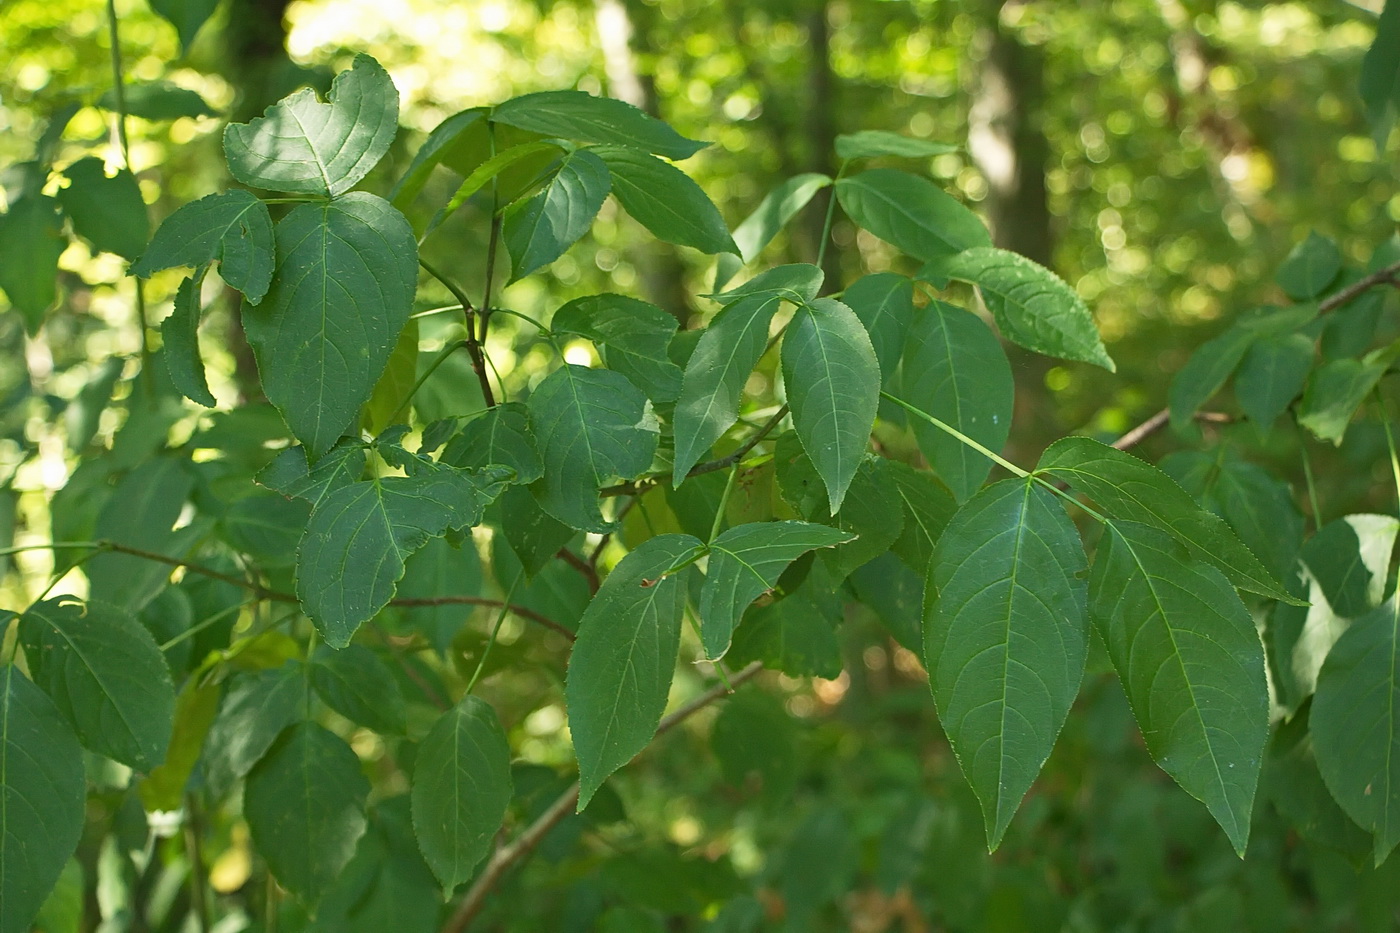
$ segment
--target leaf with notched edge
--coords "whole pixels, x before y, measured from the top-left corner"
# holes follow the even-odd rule
[[[131,274],[145,278],[163,269],[179,266],[201,267],[216,260],[220,262],[220,276],[226,283],[242,292],[251,304],[257,305],[267,292],[274,270],[276,247],[274,229],[267,206],[246,190],[230,190],[186,204],[165,219],[138,260],[131,268]]]

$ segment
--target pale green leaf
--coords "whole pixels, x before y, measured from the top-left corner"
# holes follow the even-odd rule
[[[151,9],[172,24],[176,29],[180,40],[181,54],[187,54],[197,34],[202,26],[213,14],[218,6],[219,0],[150,0]]]
[[[127,169],[120,169],[111,177],[107,176],[104,160],[89,156],[74,163],[63,171],[69,185],[58,191],[58,198],[75,231],[97,250],[114,253],[130,260],[136,259],[146,248],[150,232],[148,212],[135,176]]]
[[[894,373],[903,352],[906,338],[915,315],[913,300],[913,281],[907,277],[891,273],[874,273],[862,277],[851,283],[842,294],[842,301],[852,309],[868,333],[882,372],[882,383],[887,383]]]
[[[851,159],[887,156],[910,158],[928,158],[933,156],[958,152],[960,147],[881,130],[867,130],[836,136],[835,147],[837,156],[842,159]]]
[[[804,173],[787,180],[768,193],[756,208],[733,232],[733,241],[739,249],[738,254],[728,253],[719,255],[713,289],[717,292],[745,265],[752,262],[790,220],[809,203],[815,194],[832,183],[830,176],[818,173]]]
[[[288,662],[279,668],[237,674],[230,681],[206,740],[202,768],[210,793],[219,799],[261,759],[281,732],[304,716],[307,704],[307,683],[300,662]]]
[[[1393,516],[1376,514],[1352,514],[1328,522],[1307,541],[1302,550],[1302,560],[1321,588],[1328,604],[1336,613],[1347,618],[1357,618],[1378,607],[1384,598],[1394,546],[1400,530],[1400,521]]]
[[[194,118],[218,115],[215,111],[197,91],[177,85],[168,81],[127,82],[122,92],[127,115],[158,122],[168,121],[186,117]],[[98,106],[114,112],[118,110],[116,93],[110,89],[98,99]]]
[[[385,366],[361,412],[360,423],[369,434],[378,435],[394,424],[408,424],[410,417],[410,400],[416,381],[419,356],[419,323],[411,318],[401,331]]]
[[[223,142],[230,173],[242,184],[268,190],[335,197],[349,191],[380,161],[391,145],[398,129],[398,93],[387,72],[372,57],[362,54],[356,56],[351,69],[337,74],[325,104],[311,88],[303,88],[268,108],[264,115],[244,124],[230,124],[224,131]]]
[[[1019,804],[1047,760],[1079,688],[1087,656],[1088,624],[1083,577],[1087,564],[1078,534],[1057,498],[1030,478],[1001,481],[979,492],[960,508],[941,535],[928,572],[924,621],[924,656],[940,718],[960,764],[981,803],[989,848],[996,849]]]
[[[706,253],[734,253],[738,251],[718,210],[701,188],[683,172],[668,163],[639,151],[612,146],[598,146],[592,150],[603,160],[612,176],[612,192],[627,212],[653,234],[664,241],[694,248]]]
[[[165,219],[139,259],[131,268],[132,275],[147,277],[160,270],[177,266],[200,267],[215,261],[220,262],[220,276],[229,285],[243,292],[251,304],[258,304],[267,292],[274,269],[275,251],[274,228],[266,205],[245,190],[231,190],[186,204]]]
[[[842,208],[858,225],[915,258],[926,261],[948,257],[970,248],[991,246],[990,236],[980,219],[958,201],[928,180],[899,170],[877,168],[836,181],[836,192]]]
[[[417,149],[410,164],[391,190],[389,198],[396,208],[404,212],[422,190],[434,168],[451,160],[455,152],[479,148],[484,151],[489,150],[489,134],[484,118],[489,111],[485,106],[461,111],[443,120]]]
[[[1191,795],[1204,802],[1242,857],[1249,837],[1251,811],[1269,728],[1264,652],[1251,615],[1221,572],[1191,556],[1162,531],[1132,521],[1110,522],[1098,550],[1090,585],[1090,609],[1121,679],[1148,748],[1160,767]]]
[[[533,93],[513,98],[493,108],[490,120],[545,135],[591,143],[602,143],[637,149],[678,160],[687,158],[709,144],[683,137],[667,124],[632,105],[616,99],[597,97],[582,91],[560,90]]]
[[[678,327],[676,318],[662,309],[643,301],[617,294],[601,294],[572,300],[558,310],[550,322],[550,330],[556,334],[576,334],[594,342],[607,366],[620,372],[656,403],[675,401],[681,391],[682,369],[669,359],[668,346]]]
[[[140,799],[147,812],[180,810],[185,805],[185,793],[192,774],[201,757],[204,744],[219,707],[220,691],[218,684],[200,683],[197,677],[186,680],[177,697],[174,710],[172,735],[165,761],[137,785]],[[171,589],[170,594],[181,592]]]
[[[1363,359],[1343,358],[1326,363],[1313,371],[1299,408],[1298,423],[1319,439],[1340,445],[1357,410],[1385,373],[1396,354],[1397,347],[1385,347],[1366,355]]]
[[[610,189],[610,176],[606,165],[593,153],[585,149],[566,154],[556,171],[543,188],[506,217],[504,228],[505,242],[513,262],[512,282],[556,260],[589,230]]]
[[[309,684],[329,707],[349,719],[384,734],[404,734],[407,725],[405,701],[398,682],[387,665],[375,652],[361,644],[351,644],[341,649],[320,651],[308,667]]]

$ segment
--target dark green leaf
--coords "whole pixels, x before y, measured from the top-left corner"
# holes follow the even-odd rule
[[[1057,498],[1030,478],[1001,481],[978,493],[960,508],[942,534],[929,569],[924,618],[924,656],[940,718],[964,772],[981,802],[989,847],[995,850],[1018,806],[1047,759],[1079,688],[1087,656],[1088,624],[1083,577],[1087,564],[1077,532]]]
[[[447,596],[477,596],[481,594],[482,572],[480,558],[470,537],[458,548],[444,538],[433,538],[406,561],[404,575],[397,589],[398,596],[404,598],[428,599]],[[417,606],[407,610],[412,626],[426,636],[435,649],[445,653],[472,612],[473,606],[460,604]]]
[[[257,482],[286,496],[300,498],[315,504],[326,494],[355,482],[362,476],[366,460],[366,452],[363,443],[347,439],[320,458],[314,467],[308,467],[305,448],[298,445],[283,450],[256,477]]]
[[[1328,604],[1338,615],[1353,619],[1363,615],[1380,605],[1385,596],[1390,564],[1400,522],[1393,515],[1353,514],[1328,522],[1302,548],[1303,562],[1322,589]]]
[[[1154,528],[1131,521],[1110,522],[1097,554],[1090,585],[1091,611],[1124,686],[1148,748],[1160,767],[1191,795],[1204,802],[1242,857],[1247,844],[1252,805],[1268,731],[1268,701],[1263,650],[1251,615],[1220,571],[1190,556],[1168,536]]]
[[[893,481],[893,488],[904,504],[905,518],[902,533],[890,549],[923,579],[925,575],[935,547],[945,527],[957,509],[957,502],[948,489],[931,474],[897,461],[887,461],[883,467]]]
[[[1051,271],[1018,254],[988,246],[968,249],[948,259],[940,269],[949,277],[976,285],[1004,337],[1027,349],[1047,355],[1094,364],[1113,372],[1116,367],[1106,352],[1091,314],[1083,301],[1071,287]]]
[[[668,357],[668,346],[678,327],[675,317],[652,304],[618,294],[603,294],[574,299],[559,309],[549,324],[554,334],[577,334],[595,343],[606,365],[620,372],[654,401],[660,403],[675,401],[681,392],[682,370]]]
[[[916,314],[904,347],[901,394],[903,399],[993,451],[999,451],[1008,438],[1012,416],[1014,385],[1009,362],[999,341],[978,317],[953,306],[935,301]],[[966,500],[983,484],[993,464],[989,459],[938,427],[915,416],[911,419],[918,446],[934,471],[960,501]]]
[[[1224,516],[1244,544],[1260,558],[1277,580],[1288,580],[1296,567],[1296,561],[1302,542],[1304,520],[1294,501],[1289,487],[1253,464],[1237,461],[1227,461],[1221,468],[1214,492]]]
[[[829,547],[852,540],[855,535],[828,526],[796,521],[782,521],[745,524],[730,528],[715,539],[710,546],[708,567],[699,605],[702,641],[708,658],[716,661],[727,652],[734,629],[743,613],[753,601],[773,588],[782,572],[800,555],[816,548]]]
[[[185,117],[193,118],[216,115],[217,111],[210,107],[197,91],[182,87],[167,81],[128,82],[124,89],[124,103],[128,115],[152,121],[167,121]],[[111,111],[118,110],[115,91],[107,90],[98,101],[99,106]]]
[[[198,330],[202,309],[200,292],[207,267],[200,267],[193,276],[182,281],[174,299],[172,313],[160,324],[165,361],[173,384],[184,396],[206,407],[215,407],[217,402],[209,389],[198,345]]]
[[[307,704],[307,684],[300,662],[288,662],[279,668],[239,674],[231,681],[207,736],[202,767],[206,782],[214,798],[220,798],[261,759],[281,732],[304,716]]]
[[[406,711],[404,697],[392,672],[376,653],[363,645],[351,644],[342,649],[320,652],[308,669],[310,685],[329,707],[349,719],[381,733],[402,734],[406,731]]]
[[[854,570],[848,581],[860,602],[873,611],[899,644],[918,656],[923,650],[922,612],[926,572],[914,573],[892,553],[886,552]]]
[[[832,582],[820,562],[816,562],[805,581],[786,596],[770,604],[751,608],[736,631],[727,659],[737,667],[760,659],[766,667],[779,670],[792,677],[819,677],[830,679],[838,677],[842,670],[842,655],[835,628],[842,618],[842,606],[831,590]]]
[[[912,158],[927,158],[938,155],[959,152],[959,147],[881,130],[868,130],[837,136],[835,142],[836,155],[842,159],[850,159],[888,156]]]
[[[602,533],[611,529],[599,510],[597,490],[614,481],[634,479],[650,468],[660,429],[647,398],[620,373],[567,364],[549,375],[528,398],[529,418],[545,468],[544,478],[533,488],[542,507],[554,517],[577,529]]]
[[[1331,360],[1362,355],[1373,342],[1386,304],[1385,292],[1371,290],[1329,314],[1319,343],[1323,360]]]
[[[991,246],[990,236],[981,221],[962,204],[926,179],[898,170],[881,168],[868,170],[836,181],[836,192],[842,208],[860,226],[915,258],[926,261],[948,257],[970,248]]]
[[[541,509],[534,495],[523,487],[510,485],[500,497],[501,518],[505,539],[529,576],[536,576],[574,536],[575,530],[554,518]]]
[[[1185,546],[1192,556],[1221,569],[1235,586],[1287,602],[1296,602],[1266,568],[1219,517],[1201,509],[1167,474],[1132,455],[1084,437],[1067,437],[1051,445],[1043,455],[1037,469],[1056,476],[1089,496],[1112,518],[1139,522],[1164,530]]]
[[[1374,863],[1379,867],[1400,840],[1400,674],[1400,599],[1394,598],[1354,622],[1337,641],[1323,663],[1312,708],[1311,730],[1318,766],[1332,795],[1352,819],[1374,836]]]
[[[368,829],[358,842],[355,853],[317,907],[315,920],[304,933],[428,933],[438,928],[442,891],[421,855],[413,831],[407,794],[380,800],[370,813]]]
[[[1240,363],[1256,336],[1248,330],[1235,327],[1199,346],[1173,378],[1169,392],[1169,403],[1172,427],[1181,429],[1190,423],[1195,414],[1224,384]]]
[[[505,242],[513,261],[512,282],[556,260],[589,230],[610,189],[610,178],[607,166],[589,150],[583,149],[566,155],[557,170],[542,189],[506,217],[504,228]]]
[[[77,846],[83,828],[85,784],[82,751],[64,719],[49,698],[22,675],[13,663],[0,670],[0,813],[0,912],[0,932],[26,933]]]
[[[37,333],[46,312],[55,301],[58,261],[67,244],[56,198],[31,193],[23,195],[11,203],[7,212],[0,216],[0,284],[11,304],[23,317],[26,330],[30,335]]]
[[[915,315],[913,300],[913,282],[907,277],[891,273],[875,273],[859,278],[845,289],[842,299],[854,312],[868,333],[882,372],[882,382],[888,382],[899,363],[908,331]]]
[[[507,172],[524,172],[531,176],[543,175],[564,148],[556,141],[546,140],[535,140],[504,149],[482,162],[466,177],[445,206],[437,212],[427,226],[427,232],[431,232],[479,191],[492,181],[497,181],[496,191],[499,195],[506,186],[502,180]],[[533,189],[536,178],[532,177],[524,187]]]
[[[1335,241],[1311,231],[1307,239],[1296,245],[1277,271],[1276,279],[1287,295],[1296,302],[1319,297],[1336,278],[1341,269],[1342,263],[1341,251]]]
[[[580,767],[579,811],[584,808],[606,778],[644,748],[654,735],[666,702],[676,661],[686,592],[680,571],[705,545],[689,535],[667,534],[648,539],[624,558],[607,577],[582,618],[569,664],[566,693],[570,729]]]
[[[1385,373],[1398,349],[1392,346],[1373,351],[1361,359],[1343,358],[1326,363],[1313,371],[1299,409],[1298,422],[1318,438],[1339,446],[1357,410]]]
[[[75,231],[98,250],[114,253],[133,261],[145,250],[150,233],[149,216],[136,179],[129,170],[121,169],[112,177],[107,177],[103,159],[88,157],[75,162],[63,171],[69,185],[59,190],[58,198]]]
[[[487,855],[500,828],[513,792],[510,765],[510,749],[493,707],[477,697],[469,695],[439,717],[419,747],[415,760],[411,799],[414,829],[423,855],[449,895],[460,884],[470,879],[477,864]]]
[[[764,798],[775,802],[782,801],[792,788],[797,776],[797,737],[795,724],[780,699],[765,691],[750,687],[741,689],[725,701],[711,731],[710,743],[727,783],[742,787],[747,774],[756,773],[762,778]]]
[[[489,136],[485,118],[489,108],[479,107],[458,112],[442,121],[416,151],[410,164],[391,191],[389,197],[396,208],[404,212],[421,191],[432,172],[438,165],[451,161],[455,152],[479,148],[484,151],[489,150]]]
[[[544,468],[528,423],[528,410],[523,403],[509,402],[493,407],[483,415],[468,422],[461,432],[449,441],[441,457],[442,462],[461,467],[481,469],[494,464],[508,467],[515,471],[515,482],[525,484],[538,480],[543,474]]]
[[[299,722],[286,730],[248,775],[242,807],[253,843],[281,885],[312,907],[333,883],[355,851],[356,844],[366,827],[364,808],[370,786],[360,770],[359,760],[345,741],[314,722]]]
[[[179,530],[173,530],[194,487],[194,480],[184,463],[170,456],[145,461],[124,476],[98,514],[94,530],[95,537],[147,551],[176,557],[182,556],[194,542],[190,531],[200,531],[199,525],[188,525]],[[168,565],[132,555],[99,552],[84,564],[92,596],[139,611],[168,581],[172,568]]]
[[[1372,847],[1369,835],[1353,822],[1331,796],[1320,774],[1314,752],[1314,742],[1309,733],[1309,705],[1304,705],[1295,716],[1279,726],[1271,743],[1265,770],[1265,786],[1274,805],[1293,828],[1305,839],[1334,849],[1359,861],[1369,855]]]
[[[385,201],[373,195],[357,192],[327,203],[303,204],[276,225],[278,267],[266,300],[259,307],[243,309],[243,324],[257,357],[264,390],[314,458],[323,455],[353,423],[387,363],[411,311],[417,278],[416,247],[408,221]]]
[[[787,931],[812,930],[822,907],[844,896],[853,882],[861,858],[854,828],[840,809],[827,806],[814,810],[797,828],[788,842],[784,853],[781,889],[787,910]]]
[[[152,10],[168,21],[176,28],[180,41],[182,56],[187,53],[202,25],[212,16],[218,5],[219,0],[151,0],[150,5]]]
[[[1301,333],[1287,336],[1263,339],[1253,344],[1244,356],[1235,377],[1235,394],[1246,415],[1264,430],[1268,429],[1276,419],[1302,391],[1314,358],[1314,341]]]
[[[733,232],[734,243],[739,247],[739,254],[727,253],[719,256],[713,289],[717,292],[745,265],[753,261],[795,214],[808,204],[815,194],[832,183],[830,176],[817,173],[804,173],[787,180],[768,193],[752,213]]]
[[[620,100],[597,97],[581,91],[562,90],[539,92],[516,97],[493,108],[490,118],[493,122],[502,123],[541,134],[592,143],[612,144],[653,153],[677,160],[687,158],[708,144],[682,137],[667,124]]]
[[[252,304],[258,304],[266,293],[273,273],[275,254],[274,230],[267,207],[245,190],[233,190],[209,196],[185,205],[169,216],[157,230],[148,247],[131,269],[133,275],[148,277],[155,272],[175,266],[201,267],[216,260],[220,262],[220,275],[227,284],[242,291]]]
[[[1374,41],[1363,59],[1359,84],[1360,95],[1366,106],[1378,151],[1382,146],[1400,108],[1400,4],[1388,0],[1381,12]]]
[[[738,251],[718,210],[701,188],[683,172],[666,162],[638,151],[611,146],[598,146],[593,150],[605,163],[612,177],[612,191],[627,212],[653,234],[664,241],[695,248],[706,253],[734,253]]]
[[[335,197],[347,193],[376,165],[390,147],[398,128],[398,94],[387,72],[372,57],[362,54],[356,56],[352,68],[335,76],[326,104],[319,101],[314,90],[305,87],[268,108],[264,115],[244,124],[230,124],[224,131],[224,148],[230,172],[243,185],[277,191]]]
[[[126,609],[100,602],[79,603],[71,597],[59,597],[34,604],[20,619],[20,638],[33,680],[48,693],[87,748],[141,771],[149,771],[164,760],[172,729],[175,697],[169,671],[151,635]]]
[[[879,401],[880,369],[871,342],[860,321],[851,309],[835,299],[819,298],[798,308],[785,333],[782,346],[783,374],[796,432],[827,488],[831,515],[837,513],[867,448]]]

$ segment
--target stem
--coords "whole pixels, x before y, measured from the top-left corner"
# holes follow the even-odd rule
[[[789,411],[788,405],[784,403],[750,439],[728,455],[696,465],[686,474],[687,478],[725,469],[739,462],[779,424]],[[670,475],[669,473],[657,473],[648,475],[633,481],[603,488],[599,494],[604,497],[624,495],[634,495],[657,480]]]
[[[503,600],[504,605],[498,614],[496,621],[489,638],[476,667],[465,689],[465,694],[471,694],[483,671],[490,653],[497,639],[499,632],[508,612],[507,606],[524,575],[523,567],[516,575]]]
[[[849,161],[843,160],[828,194],[828,205],[820,240],[818,256],[816,262],[817,267],[824,269],[824,261],[834,220],[834,213],[837,200],[835,190],[835,184],[843,177]]]
[[[500,212],[499,174],[492,177],[492,199],[491,222],[487,249],[479,340],[484,343],[487,333],[491,311],[491,301],[498,245],[503,224]],[[496,156],[496,145],[494,125],[488,122],[488,132],[491,156]]]
[[[718,535],[726,512],[728,502],[735,484],[738,471],[737,463],[732,466],[718,507],[716,511],[708,541],[711,545]]]
[[[128,115],[124,82],[124,70],[120,46],[119,21],[114,0],[107,0],[106,5],[113,77],[113,89],[116,106],[116,134],[124,165],[127,171],[133,174],[127,125]],[[151,354],[148,322],[142,280],[137,277],[134,281],[135,289],[135,304],[140,332],[141,380],[148,393],[154,391],[149,369]]]
[[[239,612],[244,608],[252,604],[256,600],[247,600],[222,610],[210,616],[158,646],[159,650],[163,652],[187,639],[192,637],[228,615]]]
[[[456,350],[468,346],[468,342],[464,339],[451,342],[444,347],[438,355],[419,377],[399,405],[387,420],[387,425],[393,425],[398,417],[405,411],[416,393],[440,365]]]
[[[487,898],[500,882],[507,871],[530,854],[553,828],[572,812],[577,802],[580,788],[577,780],[511,842],[495,851],[442,929],[440,933],[463,933],[480,912]],[[722,684],[707,691],[662,719],[654,735],[660,736],[697,711],[732,692],[733,688],[755,677],[762,669],[761,662],[754,662],[729,678],[733,687]]]
[[[557,552],[556,556],[583,575],[590,588],[590,592],[596,594],[600,586],[600,581],[596,566],[592,563],[575,554],[566,547]]]
[[[1306,439],[1300,430],[1299,448],[1303,465],[1305,478],[1312,515],[1314,530],[1320,529],[1323,523],[1316,483],[1309,456],[1307,450]]]
[[[1400,458],[1397,458],[1397,450],[1383,396],[1378,385],[1374,390],[1375,399],[1381,415],[1381,420],[1386,440],[1397,496],[1397,506],[1400,507]]]
[[[946,423],[887,392],[881,391],[880,396],[900,406],[912,414],[938,428],[974,450],[984,455],[1016,476],[1023,478],[1030,476],[1029,472],[1012,463]]]
[[[486,407],[494,407],[496,403],[489,382],[480,343],[476,335],[475,320],[478,316],[473,305],[463,290],[459,287],[444,274],[420,256],[418,262],[424,270],[446,288],[456,298],[464,313],[466,332],[465,342],[477,377]]]

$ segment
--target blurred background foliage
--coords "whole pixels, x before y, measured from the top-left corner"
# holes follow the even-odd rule
[[[774,0],[760,4],[731,0],[224,0],[199,32],[182,37],[142,1],[117,2],[127,81],[167,81],[197,92],[215,113],[130,122],[132,164],[154,219],[222,184],[219,132],[227,119],[245,120],[302,82],[323,88],[358,50],[384,63],[402,94],[405,132],[367,186],[385,192],[429,131],[451,113],[539,89],[573,87],[630,100],[712,146],[684,164],[735,227],[778,182],[806,170],[835,174],[834,135],[879,128],[964,147],[928,161],[930,174],[989,220],[998,242],[1054,268],[1091,304],[1118,369],[1117,376],[1011,351],[1019,395],[1009,457],[1028,464],[1051,439],[1075,431],[1112,438],[1163,406],[1170,378],[1193,349],[1248,308],[1285,301],[1272,272],[1311,230],[1335,238],[1349,263],[1364,268],[1400,220],[1395,158],[1372,137],[1355,85],[1380,4],[1188,0]],[[1308,790],[1264,781],[1249,858],[1239,862],[1204,810],[1151,765],[1118,685],[1099,663],[1047,768],[995,856],[986,855],[977,808],[939,732],[919,662],[865,609],[853,608],[816,670],[840,676],[812,681],[777,675],[692,719],[620,774],[585,816],[566,819],[486,909],[479,930],[1383,930],[1395,927],[1400,861],[1364,870],[1354,837],[1285,823],[1267,797]],[[20,544],[62,538],[47,509],[86,449],[106,447],[123,416],[107,399],[131,394],[141,338],[133,286],[120,259],[74,241],[61,256],[60,305],[33,339],[15,314],[0,316],[0,534]],[[121,164],[103,97],[113,84],[105,10],[90,0],[9,0],[0,9],[0,158],[7,190],[55,114],[76,107],[53,159],[58,169],[94,149]],[[589,237],[546,271],[504,291],[504,305],[543,319],[570,297],[608,290],[642,295],[691,324],[707,313],[713,260],[654,242],[609,202]],[[138,799],[118,777],[93,803],[81,868],[65,889],[109,930],[179,929],[180,847],[149,835]],[[560,691],[567,644],[507,624],[486,687],[518,754],[516,815],[524,820],[567,785],[571,764]],[[1322,516],[1389,508],[1379,423],[1356,423],[1336,451],[1310,442]],[[262,888],[239,820],[215,813],[224,842],[210,867],[232,931],[262,912]],[[213,391],[225,408],[256,394],[256,376],[231,307],[219,305],[204,335]],[[1225,424],[1198,438],[1157,435],[1145,447],[1152,460],[1191,442],[1261,458],[1301,490],[1297,444]],[[424,255],[479,294],[486,225],[470,205],[424,244]],[[488,351],[516,393],[543,376],[547,354],[527,325],[498,318]],[[827,274],[842,282],[904,261],[838,216]],[[480,405],[466,362],[437,372],[414,405],[423,422]],[[541,576],[522,602],[575,621],[589,592],[566,567]],[[257,407],[235,416],[175,410],[159,424],[174,440],[256,428]],[[24,606],[46,585],[55,555],[39,550],[17,554],[3,585],[7,605]],[[764,262],[814,260],[826,193],[765,253]],[[425,362],[458,333],[455,314],[419,317],[417,354]],[[356,732],[365,767],[387,775],[377,793],[401,792],[381,742]],[[484,615],[454,640],[451,657],[469,672],[484,636]],[[409,211],[419,228],[456,182],[438,175]],[[144,295],[151,321],[165,314],[178,277],[158,275]],[[918,615],[910,593],[861,594],[891,617]],[[419,294],[424,313],[453,299],[430,281]],[[770,359],[748,387],[759,396],[777,379]],[[67,930],[62,903],[50,902],[44,930]],[[481,540],[489,564],[510,559]],[[678,697],[699,686],[678,678]],[[287,906],[284,930],[301,924]]]

